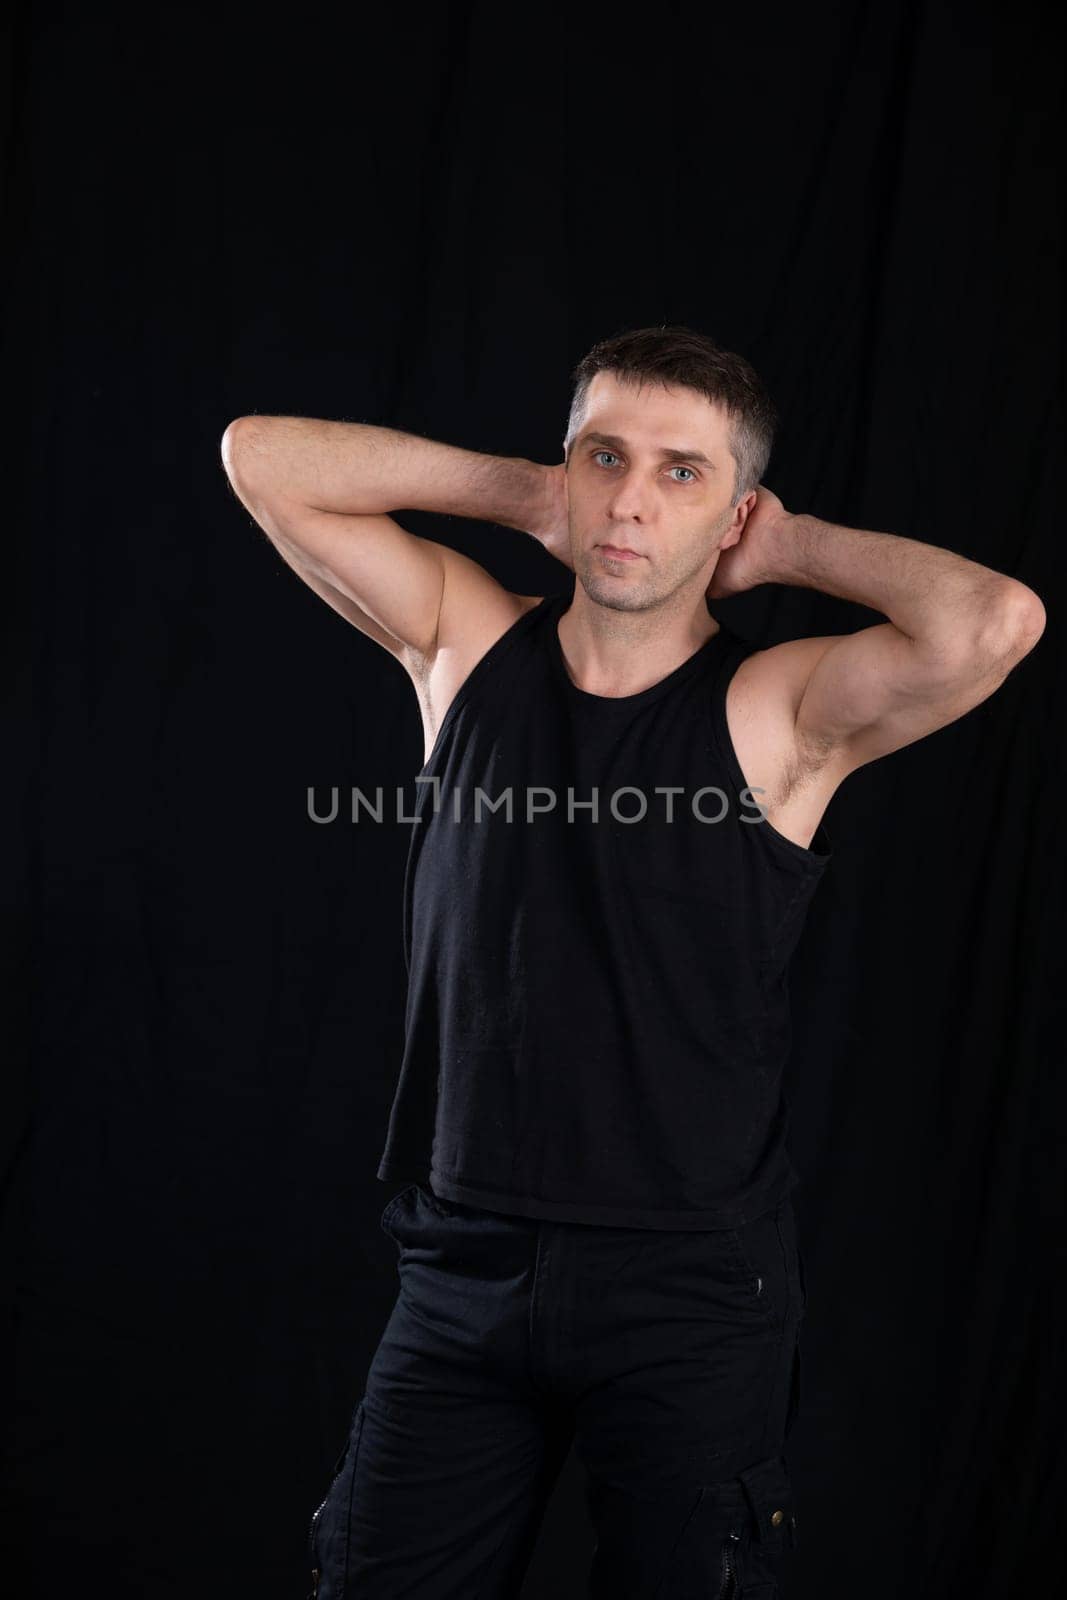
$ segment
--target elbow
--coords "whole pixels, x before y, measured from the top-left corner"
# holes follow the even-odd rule
[[[1037,643],[1045,628],[1045,608],[1036,593],[1021,582],[1006,577],[998,580],[992,591],[986,590],[964,623],[959,624],[952,632],[917,641],[917,647],[926,657],[926,677],[949,686],[954,684],[1003,680]]]
[[[993,656],[1012,661],[1020,659],[1034,647],[1044,632],[1046,621],[1045,608],[1038,595],[1025,584],[1010,578],[989,613],[979,637],[979,653],[986,658]]]
[[[223,466],[231,482],[235,482],[239,475],[248,476],[254,464],[256,481],[261,481],[265,468],[271,464],[273,453],[269,446],[262,416],[240,416],[230,423],[222,436],[220,450]]]
[[[223,463],[228,475],[232,476],[233,467],[236,460],[239,441],[243,434],[247,435],[248,425],[253,419],[243,416],[235,419],[228,425],[222,436],[220,447],[220,451]]]

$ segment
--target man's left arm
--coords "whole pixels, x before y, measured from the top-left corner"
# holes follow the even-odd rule
[[[1036,593],[1023,583],[949,551],[902,536],[844,527],[808,515],[787,513],[778,497],[761,486],[738,543],[720,556],[708,593],[712,598],[768,581],[810,587],[879,611],[892,620],[847,635],[792,641],[774,650],[794,670],[797,744],[828,757],[835,756],[850,770],[908,744],[953,721],[991,695],[1040,638],[1045,626],[1045,608]]]

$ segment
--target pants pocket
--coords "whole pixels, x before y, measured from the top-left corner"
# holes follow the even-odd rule
[[[743,1288],[750,1306],[764,1315],[779,1330],[785,1325],[793,1297],[776,1214],[772,1211],[753,1219],[739,1228],[724,1231],[724,1237],[728,1245],[738,1285]]]
[[[789,1322],[803,1320],[807,1299],[794,1215],[787,1201],[738,1227],[724,1232],[740,1281],[744,1283],[750,1304],[759,1307],[780,1330]]]
[[[386,1203],[380,1218],[380,1227],[390,1238],[389,1227],[390,1220],[395,1211],[404,1200],[418,1189],[419,1185],[415,1182],[409,1185],[394,1196]]]

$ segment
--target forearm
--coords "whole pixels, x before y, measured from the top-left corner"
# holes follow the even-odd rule
[[[763,559],[764,580],[814,588],[881,612],[911,639],[943,646],[970,645],[1001,627],[1009,632],[1028,611],[1040,609],[1040,600],[1031,590],[1006,575],[944,549],[906,537],[840,526],[805,514],[787,515],[776,525]]]
[[[500,457],[471,451],[386,427],[300,417],[255,415],[237,419],[225,432],[222,448],[227,470],[317,509],[353,515],[419,510],[489,521],[529,532],[539,517],[545,494],[545,468],[524,458]]]

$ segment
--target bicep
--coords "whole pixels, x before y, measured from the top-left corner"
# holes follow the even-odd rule
[[[799,747],[836,753],[850,770],[901,748],[953,722],[994,693],[1018,659],[1011,652],[976,641],[966,649],[939,648],[910,638],[892,623],[883,623],[846,635],[797,642],[814,648],[804,673],[796,714],[796,737]]]

